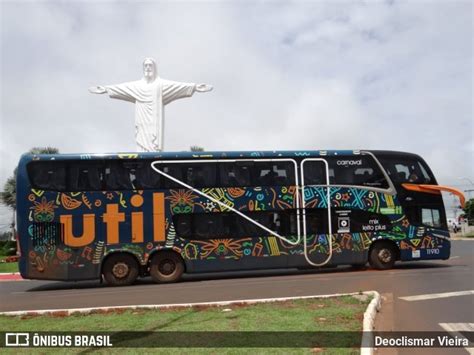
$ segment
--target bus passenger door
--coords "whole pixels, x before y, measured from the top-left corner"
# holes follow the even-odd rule
[[[332,239],[331,212],[330,199],[329,170],[327,160],[320,158],[307,158],[302,161],[300,165],[301,177],[300,181],[302,197],[302,206],[300,217],[302,242],[304,261],[306,265],[317,266],[323,266],[331,262],[332,254]]]

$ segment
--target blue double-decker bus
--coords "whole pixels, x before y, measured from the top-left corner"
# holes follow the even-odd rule
[[[300,268],[342,265],[362,266],[368,262],[375,269],[389,269],[398,261],[448,259],[450,255],[450,240],[441,191],[454,193],[464,200],[462,193],[454,189],[438,185],[432,172],[424,160],[416,154],[386,151],[292,151],[147,153],[54,155],[23,155],[19,163],[17,179],[17,227],[20,251],[20,271],[23,278],[54,280],[77,280],[104,279],[111,285],[130,285],[139,277],[151,276],[155,282],[176,282],[185,272],[190,273],[278,268]]]

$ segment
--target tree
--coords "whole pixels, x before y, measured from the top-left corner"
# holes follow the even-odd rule
[[[204,151],[204,148],[199,146],[194,145],[190,147],[190,151],[193,152],[200,152]]]
[[[5,205],[11,208],[15,211],[16,209],[16,184],[17,168],[15,168],[12,177],[8,178],[4,186],[3,192],[1,192],[0,197],[1,202]],[[58,154],[59,152],[58,148],[48,147],[34,147],[29,150],[28,154]]]
[[[474,198],[471,198],[465,203],[465,207],[463,208],[464,214],[465,212],[464,219],[465,217],[468,221],[468,224],[473,226],[474,222]]]

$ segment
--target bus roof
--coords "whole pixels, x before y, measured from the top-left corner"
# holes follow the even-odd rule
[[[114,159],[118,158],[123,159],[161,159],[165,160],[176,159],[231,159],[242,158],[246,159],[265,158],[288,158],[292,157],[305,158],[311,157],[342,156],[360,155],[362,151],[372,153],[376,156],[386,156],[420,158],[417,154],[396,151],[374,150],[283,150],[281,151],[204,151],[192,152],[188,151],[174,152],[134,152],[112,153],[86,153],[64,154],[26,154],[22,155],[21,161],[40,160],[95,160]]]

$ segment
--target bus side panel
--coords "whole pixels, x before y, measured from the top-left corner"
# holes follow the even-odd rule
[[[451,250],[451,242],[449,238],[449,232],[437,229],[429,228],[422,226],[412,227],[416,230],[415,237],[410,238],[399,243],[400,249],[400,259],[403,261],[426,260],[441,259],[445,260],[449,259]]]
[[[96,217],[102,215],[101,203],[102,193],[93,193],[79,192],[79,193],[43,191],[31,189],[28,199],[29,203],[28,224],[28,238],[27,273],[29,278],[57,280],[80,280],[95,279],[99,277],[100,262],[104,247],[103,235]]]

